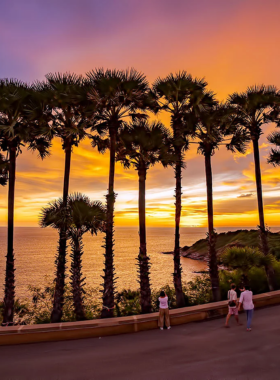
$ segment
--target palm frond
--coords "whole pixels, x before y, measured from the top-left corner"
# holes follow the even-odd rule
[[[274,149],[272,148],[271,150],[267,161],[268,163],[273,165],[274,166],[280,166],[280,149]]]
[[[42,209],[39,216],[39,225],[44,228],[47,227],[51,227],[56,229],[69,228],[70,213],[68,208],[66,204],[65,206],[63,200],[64,199],[60,198],[59,199],[49,202],[48,206],[42,208]]]
[[[42,160],[47,157],[50,156],[50,152],[51,142],[49,139],[42,137],[35,137],[29,142],[28,146],[28,150],[35,151],[39,152],[38,153],[38,158],[39,156]]]

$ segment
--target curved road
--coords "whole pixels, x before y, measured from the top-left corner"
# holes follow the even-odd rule
[[[61,342],[42,343],[26,345],[0,347],[0,380],[96,380],[125,379],[161,380],[178,379],[201,380],[280,380],[280,328],[279,324],[280,306],[276,306],[256,311],[253,320],[253,331],[248,333],[245,326],[237,326],[234,320],[230,320],[231,328],[227,329],[222,327],[224,320],[219,319],[200,323],[195,323],[174,327],[168,331],[155,330],[126,335],[107,337],[100,339],[91,339]],[[241,314],[241,321],[245,324],[245,315]]]

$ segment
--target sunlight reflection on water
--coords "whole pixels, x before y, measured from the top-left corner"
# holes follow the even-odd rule
[[[54,276],[54,261],[57,245],[58,233],[51,229],[42,229],[34,227],[16,227],[15,235],[16,297],[24,298],[28,296],[27,285],[43,285],[45,281],[44,275]],[[138,289],[136,260],[139,244],[138,228],[134,227],[116,227],[115,238],[115,262],[117,282],[117,289],[128,288]],[[173,250],[174,228],[159,228],[147,228],[147,245],[148,253],[151,259],[151,280],[153,288],[159,288],[167,283],[172,284],[173,256],[161,254],[164,252]],[[93,236],[86,234],[84,238],[83,274],[86,278],[86,284],[95,287],[102,285],[102,273],[104,260],[103,235]],[[190,245],[200,239],[205,238],[206,228],[181,228],[181,246]],[[184,258],[182,258],[183,276],[183,281],[189,281],[197,275],[192,272],[206,269],[206,263]],[[1,251],[0,264],[0,283],[4,284],[6,245],[6,228],[0,227],[0,247]],[[230,228],[217,228],[218,232],[226,231]],[[3,286],[0,290],[0,297],[3,298]],[[68,256],[68,267],[69,265],[69,254]]]

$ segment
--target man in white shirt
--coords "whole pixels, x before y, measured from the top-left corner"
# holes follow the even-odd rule
[[[238,311],[240,311],[241,307],[241,305],[243,305],[243,309],[246,311],[247,317],[247,331],[251,331],[251,325],[253,314],[254,309],[253,298],[252,300],[253,295],[252,290],[251,292],[249,286],[245,286],[245,290],[242,293],[239,300],[239,304]]]

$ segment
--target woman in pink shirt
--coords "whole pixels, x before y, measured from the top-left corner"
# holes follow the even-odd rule
[[[165,319],[165,322],[167,329],[170,329],[169,309],[168,308],[168,298],[164,291],[161,291],[160,296],[158,299],[159,301],[159,326],[161,330],[163,330],[164,322]]]
[[[239,301],[239,306],[238,310],[240,311],[241,307],[241,305],[243,305],[243,309],[246,311],[247,317],[247,331],[251,331],[251,325],[253,314],[254,306],[252,296],[253,298],[253,294],[251,290],[250,292],[250,288],[249,286],[245,286],[245,289],[241,294]]]

